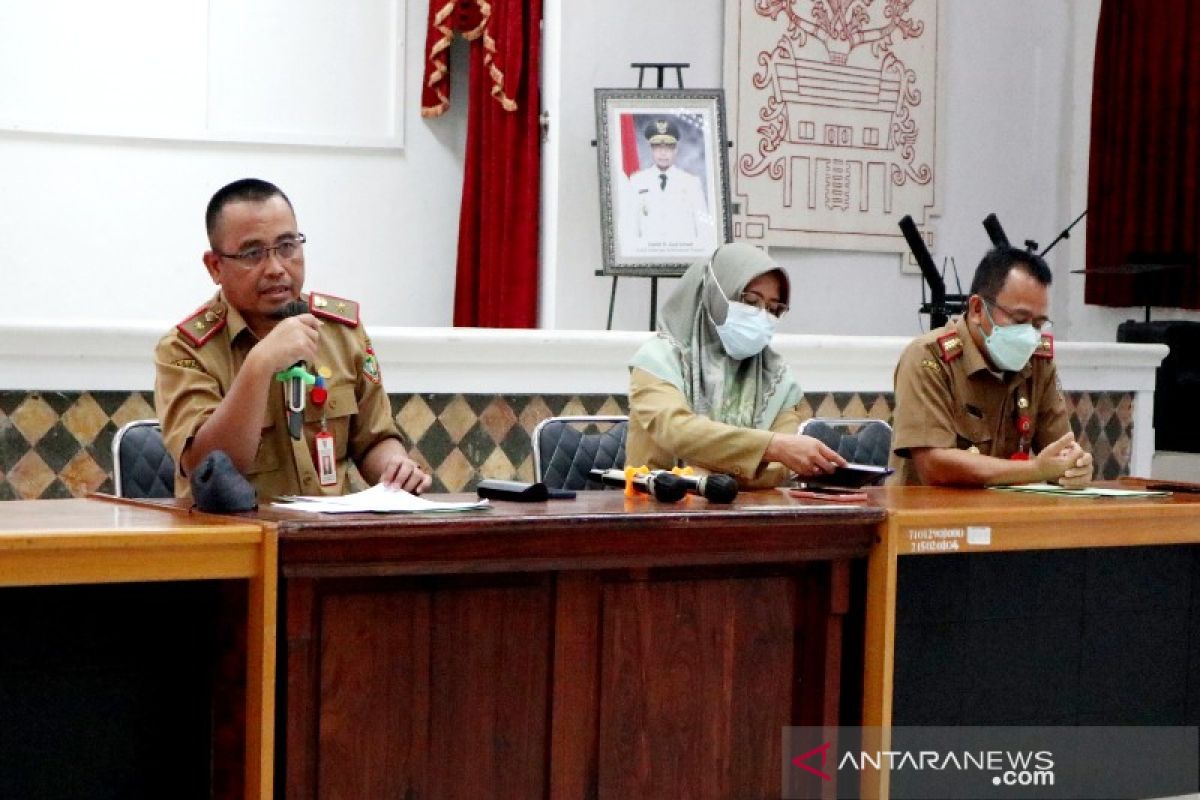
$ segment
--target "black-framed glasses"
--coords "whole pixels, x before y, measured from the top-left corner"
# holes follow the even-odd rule
[[[1018,314],[1000,304],[995,299],[980,295],[981,299],[987,304],[1002,311],[1016,324],[1032,324],[1036,329],[1041,330],[1052,327],[1054,322],[1048,317],[1043,316],[1041,317],[1025,318],[1024,315]]]
[[[745,304],[766,311],[777,318],[781,318],[788,312],[789,308],[788,304],[780,302],[769,302],[761,295],[754,291],[744,291],[741,296],[740,301]]]
[[[293,238],[286,239],[272,246],[257,246],[235,253],[223,253],[219,251],[214,251],[222,258],[233,260],[246,267],[256,267],[264,263],[272,252],[276,253],[282,261],[291,261],[299,257],[302,253],[302,248],[306,241],[306,235],[299,233]]]

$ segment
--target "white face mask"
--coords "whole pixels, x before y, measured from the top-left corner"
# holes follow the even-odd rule
[[[726,352],[732,359],[741,360],[756,355],[769,345],[776,327],[777,319],[764,310],[741,302],[730,301],[724,324],[715,326]]]
[[[1016,372],[1023,369],[1037,349],[1041,341],[1041,333],[1030,323],[1019,323],[1002,326],[996,324],[988,308],[988,304],[985,300],[983,305],[992,328],[992,334],[984,334],[984,343],[993,363],[1003,370]],[[979,325],[981,334],[983,329]]]
[[[727,303],[727,308],[724,323],[714,325],[727,355],[736,360],[742,360],[758,354],[769,344],[773,336],[778,319],[765,310],[737,301],[728,301],[715,275],[710,261],[709,272],[715,285]]]

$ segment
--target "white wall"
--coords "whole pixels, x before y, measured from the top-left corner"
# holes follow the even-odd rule
[[[361,300],[367,320],[374,325],[449,325],[451,321],[455,257],[465,135],[466,51],[461,39],[452,50],[453,106],[443,118],[427,121],[418,116],[427,9],[425,0],[409,0],[406,29],[405,147],[404,151],[264,145],[246,145],[0,132],[0,275],[5,291],[6,320],[109,320],[173,322],[190,312],[214,290],[199,258],[205,247],[203,209],[212,192],[228,181],[251,175],[275,181],[292,197],[302,230],[309,236],[307,286]],[[5,24],[20,26],[21,4],[11,4]],[[305,102],[306,97],[287,97],[278,102]]]
[[[1087,158],[1092,60],[1099,0],[942,0],[944,153],[939,184],[943,210],[933,251],[937,264],[953,255],[965,288],[988,242],[980,220],[995,211],[1015,244],[1030,238],[1045,246],[1086,207]],[[627,65],[632,61],[688,61],[684,82],[691,88],[721,86],[722,6],[716,2],[613,0],[604,4],[572,4],[563,20],[561,85],[565,88],[553,131],[561,157],[559,195],[546,212],[556,226],[559,246],[543,256],[559,281],[552,301],[545,304],[545,326],[567,328],[604,327],[610,279],[593,277],[600,264],[599,217],[592,92],[598,86],[632,86],[636,75]],[[897,256],[775,248],[773,253],[801,290],[780,330],[801,333],[912,335],[919,331],[920,276],[901,273]],[[1082,224],[1048,256],[1055,273],[1053,309],[1057,335],[1063,339],[1114,341],[1116,325],[1132,312],[1083,306],[1083,278],[1069,271],[1084,266]],[[619,283],[614,328],[641,329],[647,325],[649,288],[646,279],[622,278]],[[660,302],[673,281],[663,280]]]
[[[80,137],[0,131],[0,275],[6,294],[4,319],[13,322],[89,320],[170,323],[189,312],[213,290],[198,258],[205,247],[201,212],[211,192],[228,180],[252,174],[277,181],[293,196],[309,245],[309,286],[360,299],[371,326],[450,325],[465,128],[466,47],[460,39],[452,50],[453,108],[439,120],[423,120],[417,115],[428,0],[409,0],[406,30],[405,150],[399,151],[225,144]],[[965,282],[987,243],[980,220],[995,210],[1013,239],[1035,238],[1044,245],[1085,207],[1092,60],[1099,0],[943,0],[944,61],[942,206],[934,257],[954,256]],[[596,87],[633,85],[632,61],[688,61],[684,82],[692,89],[722,85],[723,6],[712,0],[613,0],[601,4],[546,0],[545,104],[552,117],[544,169],[542,324],[545,328],[599,330],[605,323],[611,280],[593,276],[601,264],[593,92]],[[918,331],[919,277],[901,273],[897,257],[864,253],[775,249],[799,290],[782,332],[910,336]],[[1053,311],[1060,339],[1113,341],[1117,323],[1141,312],[1083,305],[1083,278],[1068,271],[1084,266],[1084,224],[1050,255],[1056,274]],[[642,330],[648,325],[648,280],[624,278],[618,284],[615,329]],[[6,24],[19,26],[21,4],[10,4]],[[1156,310],[1155,318],[1200,316]],[[664,299],[674,281],[662,280],[658,299]]]

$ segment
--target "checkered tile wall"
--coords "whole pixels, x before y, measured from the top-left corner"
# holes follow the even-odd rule
[[[127,421],[155,416],[150,392],[58,392],[0,391],[0,499],[57,498],[112,491],[111,441],[116,430]],[[554,415],[626,414],[626,397],[609,395],[551,395],[399,394],[390,396],[394,413],[415,457],[432,468],[435,491],[469,491],[481,477],[533,480],[530,433],[538,421]],[[1130,393],[1068,392],[1074,431],[1095,456],[1098,476],[1110,479],[1129,472],[1133,401]],[[890,418],[891,394],[834,393],[814,394],[804,400],[804,416]]]

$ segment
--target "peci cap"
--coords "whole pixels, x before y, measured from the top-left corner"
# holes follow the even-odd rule
[[[667,119],[659,119],[649,122],[644,129],[644,135],[651,145],[666,144],[674,145],[678,143],[680,134],[679,129],[675,122]]]

